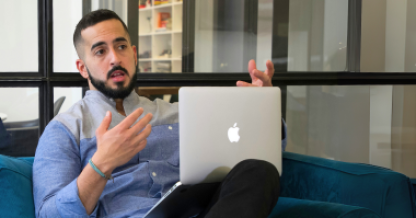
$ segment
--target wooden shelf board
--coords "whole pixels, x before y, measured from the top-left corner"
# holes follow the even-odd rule
[[[152,61],[152,58],[139,58],[139,62],[148,62]]]
[[[146,11],[151,11],[152,7],[149,7],[145,8],[139,9],[139,12]]]
[[[178,94],[178,92],[180,87],[139,87],[138,90],[138,94],[141,95],[146,96],[153,95],[170,94]],[[137,90],[136,91],[137,93]]]
[[[174,4],[170,3],[165,3],[167,4],[156,5],[152,7],[155,9],[157,9],[161,8],[170,7]]]
[[[139,37],[151,36],[154,34],[150,33],[145,33],[147,34],[139,34]]]

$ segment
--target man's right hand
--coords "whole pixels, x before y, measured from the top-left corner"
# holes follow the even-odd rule
[[[108,130],[112,119],[111,112],[108,111],[101,124],[96,131],[97,145],[97,152],[93,155],[92,160],[97,167],[106,175],[110,175],[115,168],[126,163],[145,147],[147,142],[147,138],[151,132],[151,126],[149,123],[152,118],[152,114],[150,113],[145,116],[135,124],[134,124],[143,113],[143,109],[139,108],[132,113],[116,126],[110,130]]]

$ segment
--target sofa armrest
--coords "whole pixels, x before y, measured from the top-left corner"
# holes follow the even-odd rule
[[[23,158],[21,159],[0,155],[0,193],[2,193],[0,200],[0,217],[12,217],[35,218],[35,213],[32,186],[32,172],[33,158]]]
[[[409,178],[402,174],[388,169],[367,164],[341,162],[287,152],[283,152],[283,173],[281,177],[281,196],[284,197],[313,200],[343,204],[368,208],[376,213],[381,217],[389,218],[392,217],[415,217],[415,198],[412,185]]]
[[[341,204],[324,202],[292,198],[281,197],[272,212],[268,218],[330,218],[380,218],[376,213],[366,208]]]

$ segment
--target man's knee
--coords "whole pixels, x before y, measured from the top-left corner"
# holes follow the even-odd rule
[[[234,167],[238,169],[249,172],[255,175],[252,176],[264,177],[268,177],[272,176],[279,177],[279,173],[277,169],[274,165],[269,162],[262,160],[252,159],[248,159],[240,162]]]

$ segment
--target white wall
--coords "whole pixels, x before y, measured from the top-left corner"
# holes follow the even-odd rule
[[[38,72],[38,32],[37,1],[17,0],[12,1],[0,0],[0,28],[2,31],[0,35],[0,66],[0,72]],[[5,122],[35,119],[38,117],[38,88],[18,88],[0,88],[0,113],[5,113],[8,117]]]
[[[0,28],[1,30],[0,39],[2,43],[0,43],[0,72],[38,72],[38,28],[37,5],[37,1],[29,0],[14,0],[12,1],[0,0]]]
[[[54,72],[74,72],[78,73],[75,62],[79,58],[73,45],[73,34],[75,30],[76,26],[82,17],[82,0],[54,0],[53,4],[54,18],[53,29],[54,27]]]

